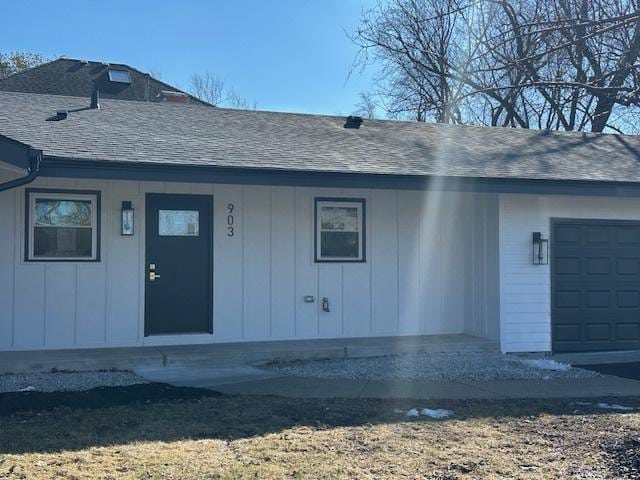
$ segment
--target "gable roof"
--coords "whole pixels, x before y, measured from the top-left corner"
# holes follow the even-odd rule
[[[100,161],[115,165],[194,166],[265,169],[279,171],[354,173],[388,175],[627,182],[640,182],[640,137],[608,134],[570,133],[470,126],[457,126],[383,120],[365,120],[359,129],[344,129],[345,117],[207,108],[190,105],[103,100],[99,110],[88,109],[89,101],[83,98],[0,92],[0,134],[43,151],[44,159],[64,159],[78,165],[85,161]],[[68,118],[58,121],[50,121],[57,110],[69,110]]]
[[[187,95],[191,103],[202,105],[210,105],[178,89],[128,65],[60,58],[10,76],[0,80],[0,91],[18,92],[57,95],[84,97],[90,97],[96,84],[102,98],[125,100],[159,102],[163,100],[160,96],[162,91],[177,92]],[[131,83],[114,82],[109,79],[109,70],[124,71],[129,72]]]

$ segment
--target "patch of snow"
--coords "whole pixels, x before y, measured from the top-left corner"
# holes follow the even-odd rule
[[[558,371],[566,371],[572,368],[571,365],[558,362],[548,359],[521,359],[520,361],[524,364],[530,367],[543,370]]]
[[[453,411],[445,409],[434,409],[424,408],[420,409],[414,408],[409,410],[404,414],[408,417],[414,417],[425,416],[436,419],[440,419],[447,418],[453,415]]]
[[[36,388],[32,386],[26,386],[28,387],[21,388],[17,391],[20,392],[31,392],[36,391]]]
[[[596,404],[596,407],[603,409],[615,410],[622,411],[632,411],[636,410],[636,408],[617,404],[611,404],[602,402]]]
[[[610,404],[605,402],[601,402],[594,405],[592,402],[577,401],[572,404],[583,406],[591,406],[593,405],[598,408],[611,410],[626,411],[634,411],[639,408],[626,406],[618,404]]]
[[[437,419],[447,418],[453,415],[453,413],[451,410],[443,409],[434,409],[424,408],[420,411],[420,415],[429,417]]]

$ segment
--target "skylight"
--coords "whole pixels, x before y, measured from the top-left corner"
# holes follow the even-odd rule
[[[131,84],[131,78],[129,72],[125,70],[113,70],[108,70],[109,80],[113,82],[126,83]]]

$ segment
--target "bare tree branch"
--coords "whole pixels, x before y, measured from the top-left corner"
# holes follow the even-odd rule
[[[361,48],[355,64],[375,63],[383,66],[376,82],[388,115],[450,123],[478,122],[498,126],[603,131],[635,131],[634,122],[626,121],[625,114],[635,118],[640,108],[640,10],[635,0],[479,0],[471,3],[458,0],[389,0],[364,14],[359,28],[351,38]]]

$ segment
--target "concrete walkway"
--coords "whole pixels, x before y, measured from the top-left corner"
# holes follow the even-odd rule
[[[289,376],[282,376],[257,368],[245,366],[229,368],[198,368],[138,369],[137,373],[153,381],[159,381],[181,386],[189,386],[212,389],[226,394],[249,395],[274,395],[295,398],[400,398],[423,399],[487,399],[532,398],[572,398],[640,396],[640,381],[608,376],[598,378],[555,380],[515,380],[462,382],[410,381],[339,380]]]
[[[634,350],[632,351],[616,351],[594,352],[586,352],[557,354],[547,357],[560,362],[570,364],[575,366],[584,365],[600,364],[621,363],[627,363],[640,362],[640,350]]]

